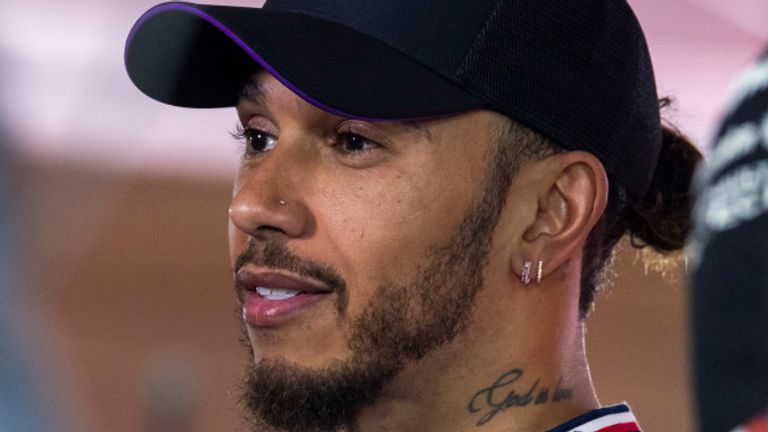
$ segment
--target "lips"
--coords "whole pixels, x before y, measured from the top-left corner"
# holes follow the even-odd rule
[[[237,272],[236,279],[239,297],[243,306],[243,319],[253,327],[277,327],[305,312],[330,295],[333,291],[320,282],[293,274],[275,270],[244,267]]]

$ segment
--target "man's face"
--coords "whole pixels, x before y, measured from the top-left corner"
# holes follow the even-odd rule
[[[422,123],[371,123],[338,117],[308,105],[267,73],[256,76],[250,95],[238,104],[238,115],[248,138],[230,209],[230,253],[253,360],[245,402],[264,422],[288,429],[328,429],[352,421],[360,405],[373,402],[383,384],[393,378],[407,361],[419,360],[435,348],[449,341],[469,323],[474,295],[480,288],[491,237],[508,183],[512,161],[505,161],[506,167],[495,173],[497,115],[480,111]]]

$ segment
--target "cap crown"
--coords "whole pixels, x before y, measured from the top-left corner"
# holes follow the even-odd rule
[[[447,76],[452,76],[457,71],[481,30],[497,4],[499,0],[455,0],[445,1],[415,0],[411,1],[389,0],[268,0],[263,9],[274,9],[311,15],[347,26],[384,42],[415,60]]]
[[[345,25],[380,40],[459,85],[472,94],[488,102],[491,107],[549,137],[565,148],[590,151],[600,158],[615,184],[625,185],[629,195],[637,197],[644,193],[656,165],[661,139],[657,96],[651,61],[642,31],[632,11],[624,0],[455,0],[448,1],[354,0],[269,0],[264,8],[304,13]]]

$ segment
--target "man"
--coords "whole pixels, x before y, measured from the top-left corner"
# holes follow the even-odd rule
[[[689,181],[698,154],[683,138],[661,127],[652,69],[642,32],[628,5],[620,1],[469,0],[448,2],[272,0],[259,9],[169,3],[155,7],[138,20],[127,41],[126,66],[133,82],[156,100],[187,107],[236,106],[244,151],[230,207],[230,256],[253,362],[247,374],[243,401],[256,430],[319,431],[639,431],[627,405],[599,406],[584,357],[584,321],[600,281],[601,270],[616,241],[629,229],[639,242],[664,250],[680,249],[687,230]]]
[[[695,259],[692,273],[695,364],[700,431],[742,430],[749,432],[768,432],[768,294],[768,174],[768,55],[764,57],[743,74],[731,106],[717,136],[710,163],[701,173],[699,185],[701,193],[697,204],[695,233],[691,247]],[[743,429],[733,429],[744,423]]]

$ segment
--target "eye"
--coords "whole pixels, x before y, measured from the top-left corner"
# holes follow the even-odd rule
[[[337,143],[339,150],[345,153],[360,153],[374,150],[382,146],[380,144],[361,135],[349,132],[338,134]]]
[[[244,128],[238,125],[236,131],[232,134],[235,138],[244,143],[244,152],[246,155],[267,153],[273,149],[277,143],[277,138],[271,134],[256,128]]]
[[[243,134],[245,138],[247,152],[258,153],[265,153],[273,149],[277,142],[276,138],[270,134],[258,129],[249,128],[245,130]]]

